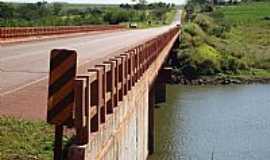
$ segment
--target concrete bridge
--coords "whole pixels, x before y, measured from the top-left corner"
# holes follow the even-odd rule
[[[0,115],[14,116],[19,118],[48,120],[49,123],[56,125],[56,130],[55,159],[59,159],[62,155],[62,144],[63,128],[67,126],[76,129],[75,138],[68,150],[68,160],[117,159],[122,160],[131,159],[141,160],[147,158],[148,154],[154,151],[154,108],[155,101],[164,101],[164,89],[163,80],[167,70],[162,67],[174,45],[179,41],[180,28],[173,25],[158,28],[139,30],[124,30],[113,32],[102,33],[91,35],[87,34],[65,38],[30,42],[22,44],[16,44],[1,46],[0,63]],[[49,61],[50,57],[48,53],[53,48],[56,55],[62,53],[75,53],[75,59],[78,59],[78,68],[75,68],[76,73],[69,87],[59,84],[58,89],[55,93],[57,96],[64,99],[64,103],[68,103],[65,97],[68,90],[70,87],[74,97],[70,109],[62,108],[54,110],[51,118],[46,106],[48,102],[50,109],[50,99],[48,100],[48,75]],[[59,73],[68,68],[64,64],[59,68],[55,67]],[[70,128],[66,133],[71,134]]]
[[[93,69],[89,70],[88,74],[77,75],[75,83],[75,102],[76,106],[75,117],[76,139],[69,151],[69,159],[73,160],[112,159],[118,159],[123,160],[130,159],[138,160],[147,159],[148,154],[154,152],[154,110],[155,100],[160,101],[164,100],[165,93],[164,76],[166,76],[166,69],[162,69],[163,64],[168,56],[175,43],[179,40],[179,36],[180,28],[174,27],[159,36],[131,49],[130,50],[103,63],[97,66]]]

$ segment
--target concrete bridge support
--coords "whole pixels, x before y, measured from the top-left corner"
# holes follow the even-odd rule
[[[154,142],[155,132],[154,116],[155,100],[156,100],[155,95],[156,95],[155,92],[155,88],[154,85],[151,89],[150,87],[149,94],[149,102],[148,106],[149,110],[148,115],[148,146],[149,154],[153,154],[154,152],[154,148],[155,140]]]
[[[167,102],[166,101],[166,83],[167,83],[169,78],[171,75],[171,68],[167,68],[165,67],[160,70],[156,79],[155,78],[155,82],[150,86],[149,93],[148,98],[149,96],[149,105],[148,103],[149,110],[148,117],[149,121],[148,130],[148,146],[149,154],[153,154],[155,149],[155,143],[154,139],[155,135],[155,125],[154,120],[155,114],[154,112],[156,104],[163,103]]]

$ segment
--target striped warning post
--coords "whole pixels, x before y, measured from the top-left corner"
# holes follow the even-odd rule
[[[60,49],[51,51],[50,63],[49,84],[48,107],[47,119],[48,123],[58,125],[70,125],[72,121],[73,110],[74,102],[74,83],[76,74],[77,60],[77,55],[76,51]]]

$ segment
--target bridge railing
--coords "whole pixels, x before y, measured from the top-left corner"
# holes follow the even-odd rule
[[[165,33],[150,40],[142,44],[138,45],[123,53],[109,59],[100,64],[88,69],[88,73],[82,74],[78,74],[73,77],[74,83],[70,86],[74,93],[74,105],[71,110],[67,111],[71,113],[62,114],[71,116],[67,118],[63,116],[62,117],[54,114],[59,121],[51,121],[55,117],[48,118],[48,122],[57,126],[67,125],[75,128],[76,134],[75,144],[80,145],[88,144],[92,134],[99,132],[101,125],[106,123],[106,119],[108,115],[113,114],[118,105],[129,92],[136,83],[138,82],[145,72],[171,40],[178,34],[179,28],[175,27]],[[52,53],[51,57],[56,57],[57,54],[69,54],[71,51],[63,50],[54,50],[54,56]],[[56,133],[57,138],[62,133]],[[72,119],[70,122],[65,119]],[[56,139],[56,141],[61,141],[61,139]],[[60,151],[56,147],[56,151]],[[50,109],[52,106],[48,105]],[[49,113],[48,111],[48,117],[50,117]],[[51,63],[52,66],[55,63]]]
[[[123,29],[127,27],[124,25],[89,25],[87,26],[58,26],[38,27],[0,27],[0,38],[6,39],[9,38],[32,37],[30,36],[44,36],[61,34],[76,33],[86,32],[97,31],[114,30],[119,29]]]

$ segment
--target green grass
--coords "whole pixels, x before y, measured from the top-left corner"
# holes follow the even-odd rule
[[[52,160],[53,142],[53,127],[49,125],[44,122],[31,122],[23,120],[17,120],[13,118],[0,117],[0,159],[3,160]]]
[[[270,2],[259,2],[257,3],[243,3],[239,5],[218,7],[213,13],[197,13],[192,23],[188,23],[184,25],[180,54],[179,59],[184,62],[179,62],[180,68],[188,64],[195,64],[195,69],[199,70],[199,74],[206,75],[213,72],[204,71],[207,66],[210,70],[215,69],[219,70],[214,74],[221,73],[231,76],[240,76],[252,78],[270,78],[270,21],[264,20],[264,17],[270,16]]]
[[[212,47],[207,45],[208,44],[204,44],[200,45],[200,46],[196,48],[196,51],[193,57],[198,61],[203,61],[205,59],[210,59],[215,61],[219,61],[221,58],[221,56],[219,52],[217,52],[217,50]]]
[[[270,2],[253,2],[251,3],[241,3],[240,5],[234,6],[228,6],[219,8],[225,15],[225,20],[233,24],[242,25],[258,25],[258,23],[261,24],[269,24],[268,22],[261,20],[266,16],[270,16]]]
[[[266,16],[270,16],[270,2],[259,2],[255,3],[242,4],[237,6],[222,7],[219,10],[223,12],[225,16],[224,19],[225,23],[229,23],[233,25],[231,32],[227,34],[227,37],[221,45],[217,46],[221,48],[226,52],[228,52],[238,57],[242,57],[253,67],[261,69],[270,69],[270,21],[262,20]]]
[[[233,78],[248,79],[259,79],[270,78],[270,70],[258,69],[250,69],[252,70],[248,70],[244,71],[244,70],[237,73],[235,73],[228,75],[226,75]]]

